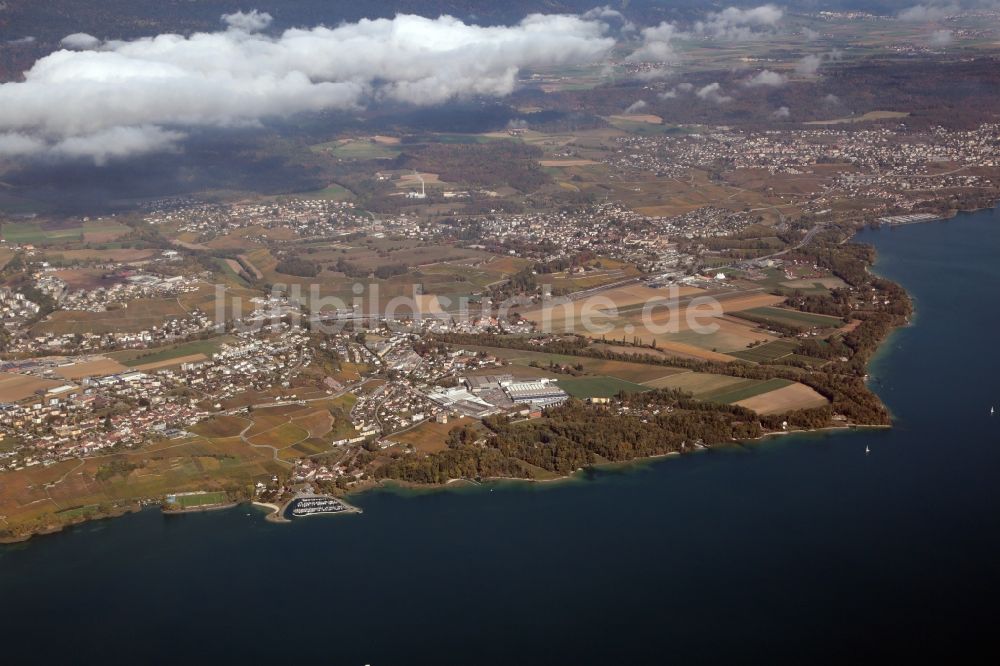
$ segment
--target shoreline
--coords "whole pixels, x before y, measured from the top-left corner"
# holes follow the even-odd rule
[[[337,513],[362,513],[361,509],[350,504],[342,498],[361,495],[372,490],[382,488],[398,488],[421,492],[438,492],[457,485],[468,486],[482,486],[486,483],[516,483],[547,484],[571,481],[589,469],[604,469],[621,466],[640,465],[672,456],[678,456],[730,445],[720,444],[688,452],[676,451],[622,461],[606,461],[575,470],[569,474],[539,479],[508,477],[490,477],[479,480],[463,478],[451,479],[442,484],[418,484],[389,480],[374,481],[335,497],[349,506],[350,510]],[[119,507],[106,515],[91,516],[61,525],[50,525],[40,529],[22,534],[0,537],[0,546],[28,542],[32,537],[58,533],[81,523],[114,518],[137,511],[140,507]],[[854,424],[834,425],[820,428],[770,432],[753,439],[735,440],[730,444],[736,446],[755,443],[782,436],[816,434],[849,430],[882,430],[894,428],[894,423],[882,424]],[[888,344],[900,329],[913,325],[918,315],[915,307],[914,312],[909,321],[891,329],[879,343],[876,350],[867,361],[865,366],[869,371],[890,349]],[[285,512],[295,497],[281,505],[252,501],[250,505],[268,510],[265,520],[275,523],[289,523],[293,521],[285,517]],[[974,214],[978,212],[998,209],[999,201],[989,206],[966,209],[952,209],[939,217],[913,224],[950,221],[964,214]],[[225,504],[161,512],[165,515],[204,512],[227,509],[238,506],[244,502],[234,502]],[[856,229],[844,242],[852,242],[865,228],[893,230],[898,226],[913,226],[909,225],[865,225]],[[874,263],[867,268],[874,272]]]
[[[284,513],[287,508],[288,504],[280,505],[266,502],[250,501],[252,507],[265,509],[269,512],[265,515],[264,519],[269,522],[278,523],[287,523],[291,521],[284,517]]]
[[[455,486],[484,488],[492,484],[516,484],[539,485],[572,482],[590,470],[604,470],[649,464],[673,457],[684,457],[732,447],[749,446],[785,436],[835,433],[843,431],[890,430],[894,426],[890,424],[859,425],[852,424],[766,433],[756,438],[736,440],[727,443],[701,447],[690,451],[674,451],[619,461],[605,461],[579,468],[567,474],[545,478],[498,477],[485,477],[479,480],[467,478],[450,479],[442,484],[417,484],[387,479],[350,493],[345,496],[355,495],[360,496],[375,489],[403,489],[418,493],[445,492]]]
[[[230,503],[208,505],[166,510],[161,507],[161,511],[164,516],[179,515],[194,513],[199,513],[216,511],[230,509],[239,506],[240,502],[228,502]]]

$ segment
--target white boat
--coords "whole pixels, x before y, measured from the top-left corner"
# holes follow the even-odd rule
[[[869,454],[870,454],[870,447],[866,445],[866,447],[865,451],[866,455]]]

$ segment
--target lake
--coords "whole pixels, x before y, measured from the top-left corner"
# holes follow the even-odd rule
[[[1000,322],[1000,211],[963,214],[950,221],[862,232],[858,238],[879,248],[878,272],[903,284],[916,299],[915,323],[892,336],[871,367],[872,383],[896,416],[894,430],[800,435],[622,468],[591,471],[569,482],[544,485],[507,484],[434,492],[375,491],[352,499],[365,514],[309,518],[287,525],[270,524],[252,508],[169,517],[152,510],[0,549],[0,636],[9,661],[186,663],[310,659],[326,664],[622,664],[870,661],[876,657],[951,656],[974,646],[997,652],[992,625],[1000,596],[1000,416],[990,417],[990,406],[1000,406],[1000,367],[995,348]]]

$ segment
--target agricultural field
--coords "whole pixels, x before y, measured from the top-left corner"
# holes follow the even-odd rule
[[[15,402],[34,396],[39,391],[43,391],[65,385],[65,382],[46,379],[28,375],[4,372],[0,372],[0,403]]]
[[[100,357],[61,366],[54,370],[57,375],[68,380],[74,380],[86,377],[101,377],[126,372],[128,368],[112,358]]]
[[[309,438],[308,431],[291,422],[286,422],[267,429],[253,436],[248,436],[248,441],[255,446],[265,446],[280,449],[289,448]]]
[[[237,436],[248,426],[253,422],[243,417],[225,415],[220,415],[201,422],[188,429],[192,432],[207,438],[224,438]]]
[[[127,302],[125,308],[103,312],[73,311],[58,310],[32,328],[34,334],[50,333],[57,335],[92,332],[98,334],[117,331],[136,332],[158,326],[171,317],[183,317],[188,311],[175,299],[139,299]]]
[[[157,254],[157,250],[145,249],[115,248],[107,249],[99,249],[84,248],[67,250],[63,249],[49,250],[42,253],[47,260],[72,262],[79,261],[110,261],[126,263],[145,260]]]
[[[525,319],[540,323],[547,322],[555,331],[576,326],[581,328],[580,319],[585,312],[604,312],[621,314],[636,310],[641,311],[645,303],[667,303],[672,298],[682,298],[707,294],[704,290],[694,287],[682,287],[674,289],[654,288],[639,284],[630,284],[596,292],[591,296],[571,301],[562,300],[527,309],[519,312]],[[600,321],[606,321],[607,317],[594,317]],[[626,279],[622,274],[618,279]]]
[[[774,341],[748,349],[728,352],[730,355],[743,360],[760,363],[763,363],[791,356],[795,350],[800,346],[797,340],[779,339]]]
[[[656,344],[657,348],[686,357],[694,357],[706,360],[731,361],[723,352],[745,349],[750,345],[775,340],[774,336],[762,331],[754,324],[728,316],[745,309],[781,302],[784,298],[766,293],[731,292],[713,295],[723,312],[721,317],[715,317],[709,307],[680,298],[676,308],[668,308],[665,303],[657,305],[651,312],[646,322],[639,307],[629,308],[623,316],[603,321],[596,319],[598,323],[609,322],[611,326],[600,332],[589,333],[589,337],[630,342],[635,338],[642,344]],[[711,330],[695,330],[691,325],[692,321]]]
[[[300,194],[297,198],[312,199],[323,199],[333,201],[348,201],[354,199],[353,193],[346,188],[336,183],[333,183],[322,189]]]
[[[789,326],[801,329],[822,328],[838,328],[844,325],[844,321],[840,318],[831,316],[802,312],[785,308],[769,307],[756,307],[741,311],[755,318],[785,326]],[[740,312],[733,313],[738,317]]]
[[[545,376],[545,370],[552,363],[575,368],[579,367],[581,372],[598,376],[612,377],[638,384],[688,371],[673,367],[587,357],[480,346],[463,346],[464,349],[475,352],[482,351],[508,361],[514,366],[526,366],[532,370],[536,370],[532,363],[538,364],[539,376]],[[486,374],[505,374],[511,366],[490,368]]]
[[[717,390],[704,393],[696,397],[703,400],[728,404],[733,404],[783,388],[794,384],[788,380],[782,379],[759,380],[745,379],[737,383]]]
[[[807,294],[814,293],[826,293],[833,289],[839,289],[846,288],[847,284],[839,278],[835,277],[826,277],[822,278],[806,278],[791,280],[780,282],[780,286],[793,290],[797,290]]]
[[[14,257],[17,253],[13,250],[5,248],[0,248],[0,270],[3,270]]]
[[[557,383],[559,387],[566,391],[572,397],[581,399],[596,398],[607,398],[616,396],[621,392],[644,392],[652,389],[648,386],[627,381],[614,377],[599,376],[591,377],[559,379]]]
[[[221,336],[214,338],[199,340],[151,349],[141,349],[113,352],[107,355],[127,366],[135,367],[140,365],[165,361],[169,361],[192,355],[203,355],[208,357],[220,350],[223,344],[233,342],[236,338],[229,336]]]
[[[386,141],[380,141],[375,137],[367,139],[343,139],[315,145],[311,147],[312,151],[333,156],[338,158],[356,160],[393,159],[399,155],[400,151],[393,147],[394,143]]]
[[[565,159],[543,159],[538,162],[543,167],[553,168],[587,166],[596,165],[600,163],[589,159],[574,159],[569,158]]]
[[[13,243],[42,245],[56,243],[84,242],[89,243],[104,243],[112,241],[131,231],[129,227],[113,220],[96,220],[73,226],[62,226],[48,225],[42,222],[8,222],[3,224],[1,237],[5,240]]]
[[[697,398],[706,394],[726,389],[744,381],[740,378],[731,376],[696,372],[684,372],[643,383],[650,388],[661,388],[685,391]]]
[[[461,417],[456,419],[450,419],[448,423],[439,423],[434,420],[429,420],[401,433],[391,435],[389,438],[404,445],[411,445],[417,452],[428,454],[442,451],[447,449],[446,439],[450,431],[454,428],[460,428],[466,425],[478,426],[479,422],[468,417]]]
[[[823,406],[829,403],[824,397],[805,385],[782,379],[758,380],[696,372],[689,372],[646,383],[647,387],[681,390],[690,393],[695,399],[743,406],[762,414],[782,413],[791,410]]]
[[[733,403],[763,414],[783,413],[793,410],[820,407],[828,404],[828,400],[811,388],[802,384],[795,383],[768,392],[737,401]]]

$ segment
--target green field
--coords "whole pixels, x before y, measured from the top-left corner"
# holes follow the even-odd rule
[[[837,328],[843,325],[843,320],[837,317],[803,312],[784,308],[770,307],[764,306],[730,314],[737,317],[745,313],[757,318],[785,325],[803,328]]]
[[[700,395],[698,399],[714,402],[730,404],[779,389],[795,383],[784,379],[771,379],[766,381],[756,380],[746,380],[719,390]]]
[[[228,495],[224,492],[207,492],[190,495],[182,495],[176,496],[175,504],[183,508],[189,508],[212,505],[223,504],[228,501]]]
[[[2,239],[15,243],[42,244],[56,242],[75,242],[84,240],[84,234],[92,235],[95,241],[105,243],[114,237],[129,232],[130,228],[116,221],[89,221],[80,226],[63,228],[45,229],[41,223],[33,222],[5,223],[2,227]]]
[[[234,281],[240,286],[246,287],[250,285],[243,276],[235,271],[231,265],[224,258],[216,258],[215,262],[218,267],[218,271],[223,275]]]
[[[487,143],[491,141],[502,140],[514,137],[495,137],[472,134],[438,133],[433,136],[434,142],[438,143],[455,144],[478,144]]]
[[[303,198],[317,198],[335,201],[345,201],[353,198],[353,193],[346,188],[336,183],[332,183],[324,189],[303,193],[299,196]]]
[[[643,392],[651,390],[650,387],[645,386],[613,377],[602,376],[598,377],[588,377],[564,379],[559,379],[557,385],[564,390],[571,396],[576,398],[585,399],[596,397],[613,397],[621,391],[630,392]]]
[[[220,349],[222,344],[230,340],[227,336],[203,340],[199,340],[172,346],[158,350],[132,350],[108,355],[129,367],[163,361],[201,353],[209,357]]]
[[[748,361],[762,363],[771,361],[791,355],[799,345],[798,341],[782,339],[771,342],[751,348],[743,350],[728,352],[728,354],[737,358]]]
[[[819,367],[826,364],[828,361],[824,359],[798,354],[792,354],[784,358],[781,360],[797,361],[805,363],[812,367]]]
[[[391,159],[398,156],[400,151],[386,145],[380,144],[374,141],[364,140],[356,140],[343,143],[336,141],[317,145],[312,147],[313,151],[324,152],[343,159]]]
[[[82,227],[48,230],[43,229],[39,223],[4,223],[2,230],[2,238],[8,242],[36,244],[54,241],[77,241],[82,240],[83,231]]]

